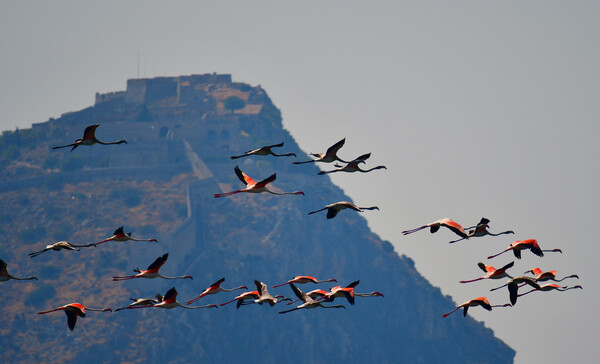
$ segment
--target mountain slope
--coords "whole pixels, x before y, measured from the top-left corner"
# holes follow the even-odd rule
[[[1,311],[6,323],[0,331],[5,356],[15,361],[47,361],[138,362],[185,361],[225,362],[246,360],[270,362],[286,361],[417,362],[496,363],[511,362],[515,352],[493,336],[493,332],[467,316],[464,320],[459,313],[442,320],[441,314],[455,308],[455,304],[416,271],[410,258],[396,254],[390,244],[371,232],[360,214],[346,210],[330,221],[323,214],[306,214],[331,202],[350,199],[325,176],[317,176],[317,165],[292,165],[293,157],[254,156],[231,161],[228,157],[265,144],[284,143],[283,151],[296,153],[299,161],[308,157],[282,127],[280,114],[262,88],[231,82],[230,76],[212,74],[128,81],[127,91],[98,95],[94,106],[24,130],[4,133],[0,146],[0,192],[2,197],[0,255],[14,275],[39,275],[40,281],[1,283],[6,292]],[[354,307],[343,301],[347,309],[294,311],[280,316],[277,312],[292,306],[224,306],[218,309],[188,310],[139,309],[108,313],[91,312],[69,333],[64,314],[35,315],[39,311],[77,301],[95,308],[127,306],[129,297],[149,297],[175,286],[183,303],[223,276],[226,288],[246,285],[253,291],[255,278],[272,286],[298,275],[311,275],[320,279],[337,278],[339,286],[361,279],[356,292],[381,291],[386,297],[358,298]],[[160,243],[113,242],[75,252],[47,252],[31,260],[26,254],[61,239],[78,244],[102,240],[121,224],[136,237],[158,237]],[[272,188],[283,191],[304,190],[305,196],[283,196],[244,194],[215,199],[212,194],[243,187],[232,170],[236,164],[257,181],[277,172]],[[113,283],[109,277],[128,274],[135,266],[143,269],[165,251],[170,255],[161,272],[167,275],[192,274],[194,280],[135,280]],[[50,151],[50,146],[71,143],[91,123],[101,123],[96,135],[102,140],[128,139],[127,145],[81,147],[74,151]],[[204,297],[195,304],[225,303],[244,290]],[[233,96],[243,99],[243,108],[228,110],[226,100]],[[298,285],[303,291],[333,287],[336,283]],[[270,288],[270,293],[294,296],[289,287]]]

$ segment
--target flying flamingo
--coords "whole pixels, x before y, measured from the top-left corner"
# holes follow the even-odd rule
[[[68,320],[67,319],[69,330],[73,331],[77,321],[77,316],[85,317],[87,311],[107,312],[112,312],[111,308],[95,309],[87,308],[83,305],[79,303],[72,303],[47,311],[38,312],[38,314],[44,314],[61,310],[63,310],[67,316]]]
[[[560,249],[542,250],[535,239],[529,239],[522,241],[516,241],[511,244],[508,248],[501,252],[497,254],[493,255],[487,257],[487,259],[491,259],[508,251],[512,250],[514,254],[517,259],[521,259],[521,251],[527,249],[531,250],[531,252],[540,257],[544,256],[544,252],[558,252],[562,253],[562,250]]]
[[[511,304],[514,305],[516,304],[518,295],[518,289],[524,285],[529,285],[536,289],[540,289],[540,286],[535,279],[530,277],[525,276],[516,277],[511,279],[503,285],[492,289],[489,291],[494,291],[503,287],[508,286],[509,296]]]
[[[163,300],[163,296],[159,294],[158,294],[153,298],[141,298],[137,299],[131,298],[129,299],[134,302],[125,307],[118,308],[114,310],[116,312],[124,309],[128,309],[142,307],[149,307],[154,305],[162,301]]]
[[[257,292],[259,292],[259,297],[253,301],[261,305],[266,302],[272,307],[276,304],[285,300],[292,300],[289,298],[285,298],[281,295],[273,296],[268,292],[268,288],[266,284],[260,281],[256,280],[254,282],[257,288]]]
[[[295,164],[301,164],[319,162],[323,162],[328,163],[333,162],[337,160],[343,163],[349,163],[340,159],[337,155],[337,153],[342,146],[343,146],[345,142],[345,138],[332,145],[334,146],[329,147],[325,153],[309,153],[317,159],[300,162],[292,162]]]
[[[464,239],[467,239],[468,237],[463,228],[460,224],[448,218],[443,218],[433,222],[414,229],[403,231],[402,232],[403,235],[407,235],[421,230],[423,229],[430,228],[430,232],[433,233],[437,232],[441,226],[447,227],[449,229]]]
[[[492,306],[486,297],[478,297],[467,301],[458,306],[452,311],[441,316],[444,318],[458,310],[458,309],[463,308],[463,316],[466,316],[469,307],[480,306],[489,311],[491,311],[493,307],[506,307],[512,305],[508,303],[503,305],[496,305]]]
[[[358,212],[362,212],[364,210],[379,210],[378,206],[368,207],[359,207],[352,203],[347,201],[341,201],[327,205],[321,209],[309,212],[308,215],[313,214],[322,211],[327,210],[327,219],[331,219],[335,217],[341,210],[347,209],[351,209]]]
[[[149,307],[154,307],[168,309],[172,309],[176,307],[181,307],[187,309],[213,308],[218,308],[218,305],[212,304],[201,306],[196,306],[192,307],[188,305],[184,305],[176,300],[178,292],[176,291],[175,287],[170,288],[164,296],[162,301]],[[138,307],[141,308],[143,307]]]
[[[260,299],[260,293],[257,291],[247,291],[249,292],[244,292],[236,297],[230,301],[223,303],[222,303],[218,306],[223,306],[235,301],[237,301],[237,308],[239,309],[241,305],[245,305],[244,301],[247,300],[255,300]]]
[[[359,165],[361,163],[365,163],[365,160],[370,157],[370,152],[359,157],[354,160],[349,162],[344,166],[339,165],[335,164],[336,169],[328,171],[321,171],[317,174],[321,175],[338,172],[346,172],[350,173],[355,172],[359,172],[366,173],[374,170],[381,169],[387,169],[385,166],[381,165],[365,170],[361,169]]]
[[[290,194],[297,195],[304,195],[303,191],[285,192],[278,192],[272,191],[266,188],[266,185],[276,180],[276,173],[267,178],[261,181],[257,182],[241,171],[239,167],[235,166],[234,170],[239,179],[246,185],[246,188],[225,193],[220,193],[214,194],[214,198],[228,196],[239,193],[243,192],[254,193],[258,193],[265,192],[277,195],[286,195]]]
[[[481,237],[487,235],[493,236],[497,236],[505,234],[514,234],[514,232],[510,230],[494,234],[495,233],[491,233],[487,230],[489,227],[489,222],[491,221],[486,218],[482,218],[476,226],[468,228],[464,230],[469,230],[468,235],[467,233],[467,238],[462,238],[449,243],[455,243],[462,240],[467,239],[471,237]]]
[[[120,140],[113,142],[103,142],[99,140],[95,137],[95,129],[101,124],[96,124],[88,126],[85,130],[83,137],[78,139],[73,143],[66,145],[53,147],[52,149],[56,149],[68,147],[72,147],[71,152],[80,145],[90,146],[97,143],[105,145],[120,144],[124,143],[127,144],[127,140]]]
[[[63,249],[68,250],[78,251],[81,249],[75,249],[78,248],[83,247],[87,247],[96,246],[92,243],[93,244],[78,245],[68,243],[70,242],[64,241],[60,241],[53,244],[46,245],[46,247],[42,250],[36,252],[28,253],[28,255],[32,258],[37,256],[47,251],[51,250],[58,251]]]
[[[127,233],[129,234],[124,233],[124,227],[122,226],[115,230],[114,235],[106,239],[96,243],[91,244],[95,246],[110,241],[117,241],[121,242],[128,241],[137,241],[154,242],[158,242],[157,239],[153,238],[149,239],[139,239],[131,237],[131,232]]]
[[[575,278],[579,279],[579,276],[575,274],[563,277],[562,279],[557,280],[556,277],[557,272],[555,271],[550,271],[544,272],[538,267],[527,271],[523,273],[525,274],[530,273],[534,275],[536,280],[536,281],[541,282],[551,280],[556,282],[560,282],[566,279],[571,278]]]
[[[186,275],[182,276],[170,277],[161,275],[158,271],[166,261],[168,257],[168,252],[157,258],[152,264],[148,266],[147,270],[140,270],[139,268],[135,268],[133,271],[139,273],[131,276],[117,277],[113,277],[113,281],[119,281],[132,279],[137,278],[147,278],[151,279],[159,277],[165,279],[193,279],[192,276]]]
[[[326,302],[332,302],[335,298],[340,297],[345,297],[351,305],[354,305],[355,299],[355,295],[354,288],[359,284],[359,280],[358,280],[351,283],[345,287],[338,286],[331,288],[327,294],[322,297],[322,300]]]
[[[305,308],[308,309],[313,309],[318,307],[327,308],[346,308],[342,305],[334,305],[326,306],[322,304],[322,302],[313,299],[294,285],[294,283],[289,283],[290,286],[295,294],[299,299],[303,301],[302,304],[294,308],[288,310],[280,311],[279,314],[281,314],[301,309]]]
[[[583,289],[582,285],[578,285],[570,287],[566,286],[562,286],[562,287],[556,284],[544,284],[546,285],[541,285],[540,287],[518,295],[518,297],[520,297],[533,292],[538,291],[549,291],[553,290],[560,291],[566,291],[572,289]]]
[[[321,280],[317,280],[316,278],[309,276],[297,276],[293,278],[293,279],[281,284],[275,285],[271,287],[273,288],[293,283],[301,284],[305,284],[311,282],[317,284],[315,283],[330,282],[337,282],[337,280],[332,278],[333,279]]]
[[[222,278],[204,290],[201,294],[201,295],[187,302],[188,306],[189,305],[195,302],[203,297],[207,295],[214,294],[225,291],[228,292],[234,291],[240,289],[249,289],[245,286],[241,286],[230,289],[222,288],[221,285],[225,280],[225,278]]]
[[[498,269],[488,265],[486,265],[480,262],[478,266],[487,274],[483,276],[475,279],[469,280],[465,280],[459,282],[461,283],[467,283],[476,281],[484,279],[499,279],[507,277],[512,278],[511,276],[506,273],[506,270],[514,266],[514,261],[513,261]]]
[[[230,159],[236,159],[252,155],[262,155],[260,156],[272,155],[276,157],[288,156],[292,156],[296,157],[296,154],[293,153],[277,154],[272,151],[272,148],[277,147],[281,147],[285,144],[282,142],[283,143],[273,145],[265,146],[264,146],[260,148],[248,151],[241,155],[235,156],[231,156]]]
[[[34,276],[28,277],[18,278],[20,277],[15,277],[9,274],[7,270],[7,263],[0,259],[0,282],[2,282],[7,281],[11,279],[18,280],[38,280],[38,278]]]

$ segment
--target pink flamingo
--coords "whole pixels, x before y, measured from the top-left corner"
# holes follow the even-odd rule
[[[158,242],[157,239],[153,238],[149,239],[139,239],[131,237],[132,232],[126,233],[128,234],[124,233],[124,227],[122,226],[115,230],[113,236],[99,242],[91,244],[94,246],[110,241],[117,241],[121,242],[128,241],[137,241],[154,242]]]
[[[168,253],[165,254],[157,258],[153,263],[148,266],[147,270],[140,270],[139,268],[135,268],[133,271],[139,273],[131,276],[117,277],[113,277],[113,281],[119,281],[132,279],[139,278],[147,278],[151,279],[159,277],[165,279],[193,279],[192,276],[187,275],[181,276],[172,277],[164,276],[159,273],[159,270],[166,261],[168,257]]]
[[[38,314],[44,314],[61,310],[63,310],[67,316],[68,320],[67,319],[69,330],[73,331],[77,321],[77,317],[85,317],[86,311],[112,312],[111,308],[95,309],[87,308],[83,305],[79,303],[72,303],[50,310],[46,311],[38,312]]]
[[[39,251],[33,252],[28,254],[31,258],[35,257],[47,251],[51,250],[58,251],[63,249],[68,250],[78,251],[81,250],[76,248],[83,247],[88,247],[95,246],[93,243],[91,244],[78,245],[72,244],[66,241],[60,241],[53,244],[49,244],[43,249]]]
[[[443,218],[433,222],[414,229],[403,231],[402,232],[403,235],[407,235],[421,230],[423,229],[430,228],[430,232],[433,233],[437,232],[441,226],[448,228],[456,234],[465,239],[469,238],[468,237],[463,228],[460,224],[448,218]]]
[[[220,193],[214,194],[214,198],[229,196],[235,194],[244,192],[253,193],[260,193],[265,192],[270,193],[276,195],[286,195],[290,194],[295,195],[304,195],[303,191],[285,192],[278,192],[272,191],[266,188],[266,185],[276,180],[276,173],[267,178],[261,181],[257,182],[241,171],[239,167],[235,165],[234,170],[239,179],[246,185],[246,188],[225,193]]]
[[[508,251],[512,250],[514,254],[517,259],[521,259],[521,250],[529,249],[533,253],[538,256],[543,257],[545,252],[558,252],[562,253],[562,250],[560,249],[542,250],[538,244],[536,239],[528,239],[523,241],[516,241],[512,243],[508,248],[501,252],[497,254],[493,255],[487,257],[487,259],[491,259]]]
[[[476,281],[484,279],[499,279],[507,277],[512,278],[511,276],[506,273],[506,270],[514,265],[514,261],[513,261],[498,269],[496,269],[492,266],[486,265],[480,262],[478,266],[487,274],[483,276],[475,279],[469,280],[460,281],[460,283],[467,283]]]
[[[313,214],[322,211],[327,210],[327,219],[331,219],[335,217],[340,211],[346,209],[350,209],[359,212],[363,212],[363,210],[379,210],[378,206],[366,207],[359,207],[352,203],[347,201],[341,201],[327,205],[321,209],[309,212],[308,215]]]
[[[334,146],[329,147],[325,153],[309,153],[317,159],[307,161],[299,162],[292,162],[295,164],[301,164],[319,162],[323,162],[328,163],[333,162],[337,160],[343,163],[349,163],[342,160],[337,156],[337,153],[342,146],[343,146],[345,142],[345,138],[332,145]]]
[[[221,278],[221,279],[214,283],[203,291],[199,296],[187,302],[188,306],[189,305],[195,302],[203,297],[207,295],[216,294],[223,291],[228,292],[234,291],[240,289],[249,289],[245,286],[240,286],[230,289],[222,288],[221,285],[225,280],[225,278]]]
[[[309,276],[297,276],[293,278],[293,279],[281,284],[276,285],[272,286],[272,288],[279,287],[288,284],[294,283],[301,284],[305,284],[311,282],[317,284],[315,283],[330,282],[337,282],[337,280],[332,278],[333,279],[321,280],[317,280],[316,278]]]
[[[557,271],[550,271],[544,272],[538,267],[527,271],[523,273],[525,274],[530,273],[534,274],[536,281],[541,282],[551,280],[556,282],[560,282],[566,279],[571,278],[575,278],[579,279],[579,276],[575,274],[563,277],[562,279],[556,279],[556,277]]]
[[[385,166],[381,165],[365,170],[361,169],[359,165],[362,163],[364,164],[366,159],[370,158],[370,153],[362,155],[353,160],[349,162],[344,166],[335,164],[336,169],[328,171],[322,171],[318,172],[318,175],[323,175],[338,172],[346,172],[350,173],[355,172],[359,172],[366,173],[374,170],[381,169],[387,169]]]
[[[491,305],[486,297],[478,297],[467,301],[458,306],[452,311],[441,316],[444,318],[458,310],[458,309],[463,308],[463,316],[466,316],[469,307],[480,306],[489,311],[491,311],[493,307],[504,307],[511,306],[510,304],[498,305]]]
[[[293,153],[277,154],[272,151],[272,148],[279,147],[281,147],[285,144],[282,142],[283,143],[273,145],[265,146],[264,146],[260,148],[248,151],[241,155],[235,156],[231,156],[230,159],[236,159],[252,155],[262,155],[260,156],[272,155],[276,157],[288,156],[292,156],[296,157],[296,154]]]
[[[72,147],[71,152],[80,145],[90,146],[97,143],[103,145],[120,144],[124,143],[127,144],[127,140],[120,140],[113,142],[103,142],[99,140],[95,137],[95,129],[101,124],[89,125],[85,130],[83,137],[78,139],[73,143],[67,145],[57,146],[51,149],[56,149],[68,147]]]

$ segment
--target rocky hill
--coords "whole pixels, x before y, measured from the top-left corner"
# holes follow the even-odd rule
[[[370,231],[359,213],[342,213],[330,221],[321,215],[307,216],[307,212],[332,202],[352,199],[326,177],[317,177],[317,165],[292,165],[293,157],[249,157],[233,161],[228,157],[265,144],[285,143],[283,150],[308,158],[282,126],[280,113],[262,88],[233,82],[229,75],[199,75],[129,80],[125,91],[96,95],[96,105],[35,125],[30,129],[4,132],[0,141],[0,255],[14,276],[38,275],[39,281],[9,281],[0,283],[3,290],[0,336],[4,358],[14,362],[207,362],[260,361],[268,363],[318,361],[445,363],[511,363],[515,353],[479,322],[457,315],[441,320],[441,314],[454,308],[455,303],[430,284],[415,270],[412,259],[395,253],[391,245]],[[130,297],[150,297],[176,286],[181,303],[193,298],[218,279],[226,276],[225,287],[245,285],[253,291],[255,278],[274,286],[298,275],[310,275],[322,279],[334,277],[341,286],[359,279],[358,292],[381,291],[386,297],[357,298],[356,305],[336,310],[302,310],[280,316],[277,312],[292,306],[249,305],[236,309],[234,305],[198,310],[148,308],[110,313],[90,312],[69,332],[63,312],[39,316],[35,313],[76,301],[91,307],[121,307],[127,305]],[[256,180],[278,173],[272,188],[281,191],[303,190],[306,196],[238,195],[215,200],[212,194],[242,187],[232,170],[235,164]],[[136,242],[111,242],[77,251],[50,251],[31,259],[26,254],[63,239],[76,244],[96,242],[110,236],[121,224],[136,237],[157,237],[160,243]],[[170,257],[160,271],[166,275],[193,275],[194,280],[134,280],[113,283],[111,276],[129,275],[134,267],[144,268],[167,251]],[[100,123],[95,136],[102,140],[126,139],[128,144],[52,150],[52,146],[67,144],[81,137],[85,126]],[[198,304],[226,302],[242,290],[204,297]],[[271,293],[294,296],[288,286],[270,289]],[[304,290],[332,287],[336,283],[298,286]]]

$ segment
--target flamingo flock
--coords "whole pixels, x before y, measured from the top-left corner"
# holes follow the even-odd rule
[[[271,295],[265,282],[254,279],[256,290],[248,291],[246,284],[230,288],[221,287],[226,278],[220,279],[201,291],[198,296],[183,303],[177,301],[178,292],[174,286],[163,295],[157,293],[154,298],[130,298],[131,303],[114,311],[150,308],[172,309],[179,307],[185,309],[218,308],[237,301],[237,308],[253,304],[275,306],[289,300],[288,306],[300,301],[298,306],[277,312],[284,314],[303,309],[328,308],[347,308],[341,304],[331,304],[336,298],[343,299],[354,306],[356,297],[384,297],[379,291],[364,293],[354,292],[360,281],[356,280],[344,286],[335,286],[327,290],[320,288],[307,292],[302,291],[297,285],[338,282],[335,278],[320,280],[308,275],[299,275],[283,283],[272,285],[273,289],[287,285],[298,299],[294,301],[282,294]],[[556,280],[556,271],[545,272],[538,268],[528,270],[533,276],[512,277],[506,272],[516,264],[512,261],[497,269],[481,262],[476,265],[486,274],[476,278],[458,282],[467,283],[485,280],[509,279],[506,283],[489,291],[508,287],[510,303],[492,305],[486,296],[481,296],[468,300],[442,315],[443,319],[462,308],[465,317],[469,308],[479,306],[489,311],[496,307],[511,307],[516,305],[517,298],[539,291],[565,291],[583,287],[579,285],[570,287],[553,284],[541,285],[537,282],[552,280],[558,282],[570,278],[580,278],[575,274]],[[449,243],[455,243],[477,237],[515,234],[512,230],[495,233],[488,232],[490,219],[482,218],[478,224],[466,229],[450,218],[443,218],[413,229],[402,231],[404,236],[426,229],[435,234],[443,226],[460,238]],[[360,172],[364,173],[387,168],[381,165],[366,169],[359,168],[370,158],[371,153],[366,153],[347,162],[338,156],[338,152],[345,144],[344,138],[327,149],[325,153],[310,153],[314,159],[292,163],[298,165],[313,163],[327,163],[340,162],[346,165],[333,164],[337,169],[318,172],[322,175],[340,172]],[[276,180],[276,172],[257,182],[235,165],[234,173],[246,188],[214,194],[215,199],[243,193],[267,193],[275,195],[305,195],[304,191],[282,192],[267,187]],[[82,244],[72,244],[66,241],[60,241],[28,254],[32,258],[51,250],[57,251],[64,250],[79,251],[79,248],[96,247],[109,241],[118,242],[134,241],[159,243],[156,238],[134,238],[121,227],[115,230],[112,236],[94,243]],[[193,279],[191,275],[165,276],[158,272],[168,259],[168,252],[156,258],[145,270],[134,268],[134,275],[112,277],[113,281],[134,280],[138,278],[152,279],[157,278],[172,280],[179,279]],[[113,312],[111,308],[89,308],[79,303],[71,303],[37,314],[46,314],[58,311],[65,311],[69,330],[73,330],[79,317],[86,317],[86,311]],[[544,257],[544,252],[556,252],[563,253],[561,249],[542,250],[535,238],[512,242],[508,248],[486,258],[491,259],[510,251],[520,260],[522,251],[527,250],[540,257]],[[123,144],[128,144],[123,139],[112,142],[102,142],[96,138],[95,132],[99,124],[86,127],[83,137],[70,144],[52,147],[56,149],[71,147],[71,152],[80,146]],[[379,210],[378,206],[360,207],[348,201],[338,201],[309,212],[308,216],[325,210],[327,219],[333,219],[340,211],[348,209],[360,212],[367,210]],[[254,156],[296,157],[295,153],[274,153],[271,149],[283,147],[283,142],[253,149],[238,155],[230,156],[232,160]],[[190,306],[207,296],[221,295],[238,290],[246,290],[219,304],[211,303],[199,306]],[[7,270],[7,263],[0,259],[0,282],[15,280],[38,280],[37,276],[19,278],[10,275]],[[519,289],[527,285],[533,288],[529,291],[519,294]]]
[[[514,266],[516,262],[512,261],[499,268],[479,262],[477,266],[486,274],[473,279],[459,281],[459,283],[469,283],[483,280],[508,278],[505,284],[489,290],[494,291],[507,287],[509,295],[509,303],[495,305],[491,305],[487,297],[482,296],[471,299],[458,306],[452,311],[442,315],[443,319],[463,307],[463,315],[466,316],[468,308],[480,306],[489,311],[494,307],[511,307],[516,305],[518,297],[538,291],[547,291],[551,290],[564,291],[576,288],[583,289],[581,285],[571,287],[552,284],[540,286],[538,282],[549,280],[561,281],[568,278],[580,278],[575,274],[556,280],[556,271],[543,272],[539,267],[526,271],[525,274],[530,273],[535,276],[523,276],[513,277],[506,271]],[[448,218],[443,218],[417,228],[403,231],[404,236],[421,230],[429,228],[431,233],[435,233],[442,227],[446,227],[461,238],[448,243],[454,243],[474,237],[495,236],[514,234],[513,230],[509,230],[493,234],[488,231],[490,220],[484,217],[477,225],[465,229],[457,222]],[[545,252],[555,252],[562,253],[562,249],[542,249],[535,238],[519,241],[514,241],[509,247],[498,253],[488,256],[487,259],[492,259],[511,250],[517,259],[521,259],[521,252],[528,250],[538,257],[543,257]],[[534,288],[526,293],[519,294],[519,289],[525,286]]]

